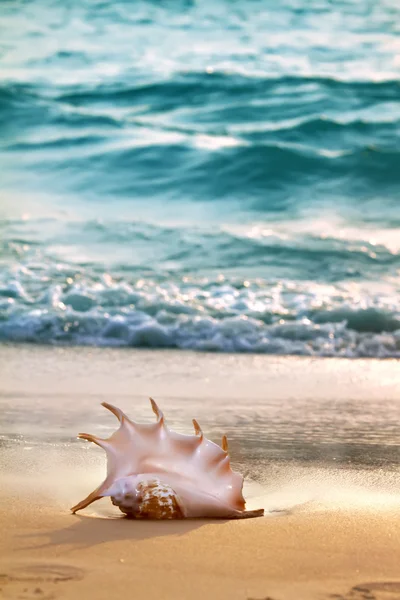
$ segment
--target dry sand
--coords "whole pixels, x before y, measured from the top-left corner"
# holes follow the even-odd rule
[[[58,350],[2,347],[0,354],[2,392],[0,398],[2,425],[0,472],[0,597],[25,600],[142,598],[146,599],[307,600],[400,600],[400,561],[399,382],[397,361],[315,361],[252,357],[219,357],[193,354]],[[202,415],[206,433],[212,436],[225,423],[233,441],[232,458],[235,466],[249,469],[252,480],[246,488],[251,508],[266,507],[266,517],[242,521],[137,522],[120,518],[106,498],[80,515],[72,516],[67,509],[98,483],[105,465],[101,452],[73,439],[78,430],[108,433],[115,425],[97,404],[106,397],[124,406],[132,416],[148,410],[143,394],[160,395],[163,388],[166,415],[170,406],[173,424],[184,431],[190,416]],[[264,439],[261,432],[269,420],[271,436]]]

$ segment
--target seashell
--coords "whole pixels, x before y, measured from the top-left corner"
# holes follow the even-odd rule
[[[107,452],[107,476],[103,483],[83,500],[71,509],[74,514],[102,497],[110,496],[113,504],[129,517],[141,519],[174,519],[204,517],[219,518],[244,518],[262,516],[265,510],[246,511],[242,492],[243,476],[231,470],[226,436],[222,437],[222,448],[206,438],[196,420],[193,420],[195,435],[184,435],[170,430],[165,423],[164,417],[154,400],[150,399],[157,421],[152,424],[139,424],[132,421],[118,408],[106,403],[101,403],[116,416],[120,423],[119,429],[113,433],[108,440],[82,433],[77,437],[96,443]]]

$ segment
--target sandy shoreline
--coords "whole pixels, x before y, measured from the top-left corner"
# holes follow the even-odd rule
[[[151,523],[128,521],[124,519],[102,519],[56,513],[52,505],[28,506],[23,502],[14,500],[12,506],[3,496],[0,523],[3,533],[0,544],[1,562],[1,592],[5,598],[98,598],[125,597],[128,591],[138,598],[208,598],[225,599],[272,598],[307,599],[332,597],[394,599],[400,596],[400,518],[398,513],[348,512],[282,515],[242,522],[216,522],[194,521]],[[370,593],[354,590],[355,587],[369,589]]]
[[[122,598],[128,595],[135,598],[243,600],[271,598],[275,600],[398,600],[400,596],[400,476],[398,463],[400,410],[398,361],[305,361],[295,359],[156,353],[4,347],[0,347],[1,383],[0,408],[2,416],[0,446],[0,597],[25,599]],[[119,402],[130,414],[145,419],[151,418],[145,395],[163,396],[163,407],[175,428],[185,431],[192,416],[199,416],[206,432],[213,438],[226,431],[231,441],[233,466],[250,474],[245,489],[250,508],[266,507],[267,517],[243,521],[134,522],[121,519],[106,499],[80,515],[72,516],[68,509],[99,482],[104,470],[103,452],[74,439],[79,429],[108,435],[116,425],[98,405],[106,397]]]

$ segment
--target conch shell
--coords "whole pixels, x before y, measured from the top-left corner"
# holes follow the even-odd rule
[[[113,504],[119,507],[122,512],[132,518],[167,519],[206,517],[213,518],[242,518],[263,516],[264,510],[246,511],[242,493],[243,477],[231,470],[226,436],[222,437],[222,447],[205,438],[197,421],[193,420],[195,435],[184,435],[170,430],[165,423],[163,415],[154,400],[150,399],[157,421],[153,424],[139,424],[132,421],[118,408],[106,403],[102,404],[119,419],[120,427],[107,439],[101,439],[89,434],[79,434],[79,438],[94,442],[105,450],[107,455],[107,476],[103,483],[88,496],[71,509],[74,514],[102,497],[110,496]]]

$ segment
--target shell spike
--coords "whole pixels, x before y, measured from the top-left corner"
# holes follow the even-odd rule
[[[91,434],[83,433],[79,433],[77,437],[80,439],[83,439],[92,442],[101,447],[105,449],[107,445],[107,440],[102,439],[95,436]]]
[[[155,401],[151,398],[149,398],[150,400],[151,406],[153,411],[156,416],[159,423],[162,424],[164,423],[164,416],[162,412]]]
[[[228,452],[228,441],[226,436],[225,434],[222,438],[222,449],[226,452]]]
[[[195,434],[200,437],[200,440],[204,439],[203,438],[203,433],[201,428],[199,424],[196,419],[193,419],[192,422],[195,430]]]
[[[103,406],[115,415],[120,422],[122,423],[124,419],[129,420],[128,418],[122,410],[106,402],[101,402],[102,406]]]
[[[78,511],[83,509],[90,505],[92,503],[100,499],[101,497],[98,492],[99,492],[99,488],[98,488],[83,500],[70,509],[73,514],[74,514]]]
[[[255,510],[249,510],[247,511],[245,510],[236,515],[234,518],[239,519],[253,518],[262,517],[264,516],[264,509],[257,509]]]

